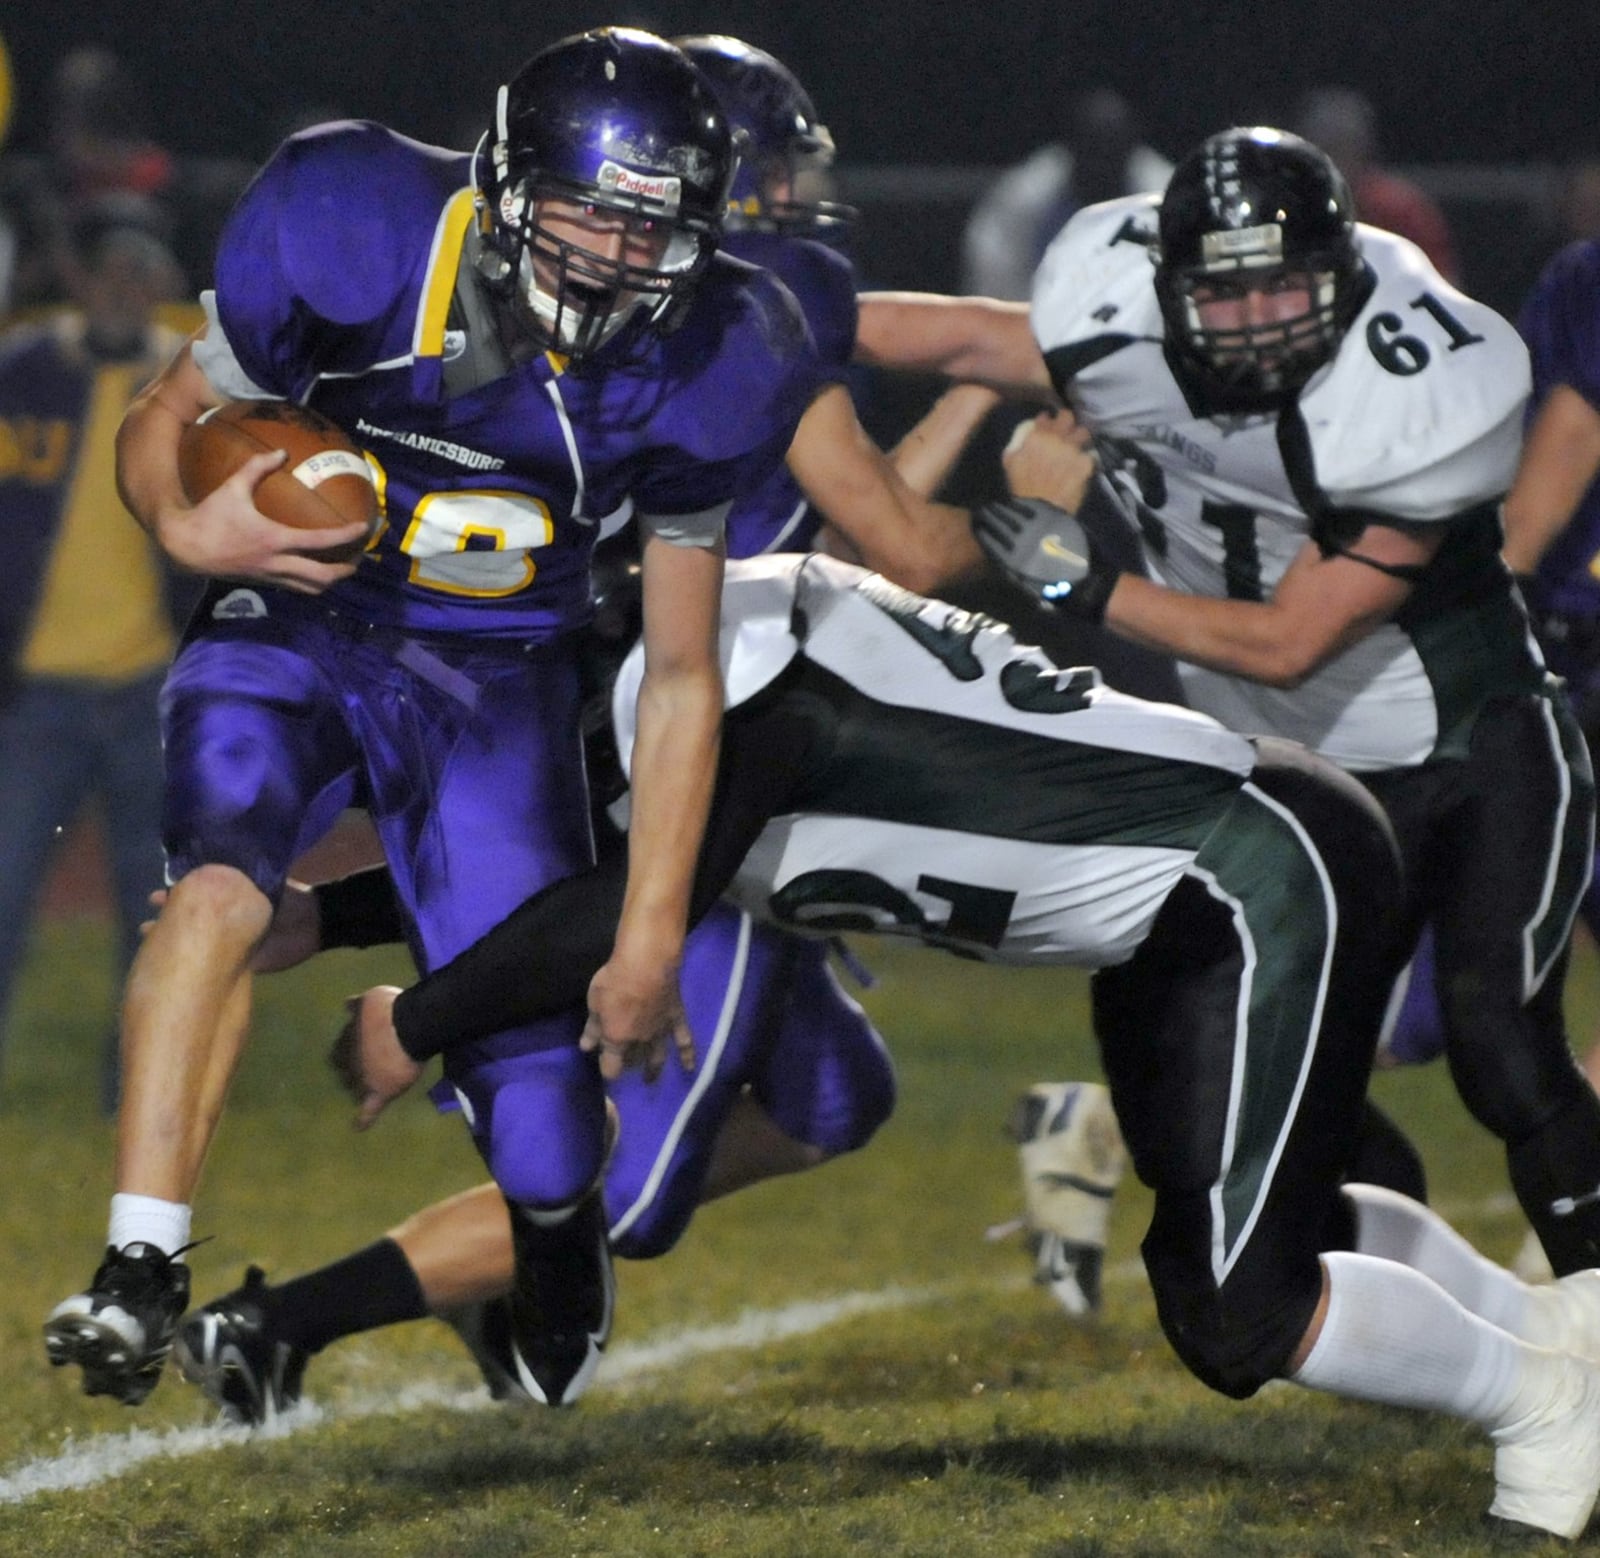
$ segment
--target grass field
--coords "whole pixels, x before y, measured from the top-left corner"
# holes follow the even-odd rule
[[[560,1414],[492,1407],[451,1333],[431,1321],[337,1344],[311,1365],[307,1409],[271,1438],[215,1427],[202,1399],[173,1374],[137,1412],[78,1394],[77,1374],[48,1369],[37,1330],[46,1309],[88,1277],[103,1238],[113,1136],[94,1110],[97,1054],[109,1007],[102,926],[56,921],[30,966],[0,1080],[0,1132],[8,1189],[0,1208],[0,1555],[558,1555],[1035,1555],[1039,1558],[1488,1553],[1480,1517],[1493,1493],[1488,1442],[1452,1421],[1350,1405],[1279,1386],[1242,1405],[1210,1394],[1184,1374],[1161,1338],[1136,1256],[1148,1199],[1136,1185],[1118,1199],[1104,1321],[1078,1329],[1034,1286],[1019,1242],[986,1243],[983,1230],[1018,1210],[1015,1157],[999,1128],[1013,1094],[1037,1079],[1096,1075],[1077,975],[988,971],[932,954],[870,948],[881,984],[863,996],[898,1057],[902,1104],[872,1147],[812,1174],[765,1185],[707,1208],[668,1258],[620,1267],[617,1333],[600,1383],[579,1408]],[[250,1259],[280,1277],[354,1248],[424,1202],[482,1178],[460,1125],[406,1099],[370,1134],[355,1135],[321,1058],[343,993],[406,973],[395,955],[341,953],[262,983],[257,1030],[197,1202],[196,1298],[233,1286]],[[1507,1259],[1521,1238],[1499,1154],[1454,1101],[1442,1070],[1379,1077],[1379,1096],[1421,1138],[1438,1204],[1485,1250]],[[1586,956],[1571,1006],[1577,1032],[1594,1027],[1597,1003]]]

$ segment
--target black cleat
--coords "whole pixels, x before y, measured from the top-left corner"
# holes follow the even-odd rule
[[[267,1284],[261,1267],[249,1266],[243,1285],[188,1316],[177,1332],[176,1357],[184,1378],[201,1388],[229,1422],[254,1427],[270,1423],[299,1402],[305,1368],[310,1355],[276,1335],[272,1308],[264,1299]]]
[[[492,1399],[527,1404],[532,1399],[518,1378],[511,1343],[509,1298],[500,1297],[437,1312],[436,1316],[456,1332],[475,1360]]]
[[[111,1395],[129,1406],[140,1404],[155,1387],[172,1346],[175,1328],[188,1303],[191,1279],[187,1265],[150,1244],[135,1242],[120,1249],[110,1246],[88,1289],[65,1300],[52,1310],[44,1325],[44,1341],[51,1364],[58,1367],[76,1362],[82,1369],[85,1395]]]
[[[561,1221],[551,1224],[528,1208],[509,1202],[515,1254],[515,1277],[509,1301],[511,1362],[514,1379],[538,1403],[555,1406],[575,1403],[592,1380],[611,1328],[614,1294],[613,1274],[603,1198],[597,1186],[586,1193]]]

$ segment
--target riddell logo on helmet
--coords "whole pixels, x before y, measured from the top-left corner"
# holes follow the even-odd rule
[[[658,204],[669,214],[676,212],[681,200],[681,179],[675,176],[637,173],[608,160],[599,169],[596,181],[602,190],[632,196]]]

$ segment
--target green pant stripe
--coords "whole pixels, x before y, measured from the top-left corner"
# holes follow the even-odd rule
[[[1212,1188],[1213,1274],[1219,1284],[1226,1278],[1255,1225],[1306,1085],[1328,993],[1337,920],[1335,893],[1320,856],[1292,812],[1247,782],[1197,856],[1192,871],[1233,914],[1244,952],[1229,1103],[1218,1179]]]
[[[1581,729],[1564,705],[1546,697],[1540,707],[1549,738],[1551,761],[1560,777],[1561,795],[1552,835],[1550,856],[1540,904],[1524,931],[1524,1000],[1530,999],[1541,987],[1552,964],[1566,944],[1588,882],[1594,856],[1594,782]]]

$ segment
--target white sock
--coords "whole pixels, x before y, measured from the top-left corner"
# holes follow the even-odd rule
[[[119,1249],[136,1242],[148,1243],[172,1256],[190,1242],[192,1210],[190,1206],[143,1195],[119,1192],[112,1196],[108,1240],[108,1244]]]
[[[1531,1289],[1508,1270],[1487,1259],[1429,1207],[1385,1188],[1366,1184],[1346,1184],[1342,1190],[1357,1212],[1357,1252],[1402,1264],[1429,1277],[1473,1314],[1523,1339],[1547,1346],[1554,1338],[1532,1315]]]
[[[1592,1290],[1559,1283],[1532,1285],[1478,1253],[1461,1235],[1428,1207],[1387,1189],[1373,1185],[1351,1184],[1342,1187],[1357,1213],[1357,1249],[1361,1253],[1399,1262],[1431,1278],[1474,1314],[1530,1343],[1559,1350],[1574,1349],[1592,1357],[1600,1321]]]
[[[1363,1254],[1331,1251],[1322,1257],[1329,1284],[1329,1304],[1322,1330],[1306,1361],[1291,1378],[1309,1388],[1380,1403],[1441,1411],[1493,1429],[1521,1417],[1554,1388],[1555,1376],[1572,1365],[1565,1356],[1530,1345],[1471,1313],[1428,1277],[1405,1265]]]

